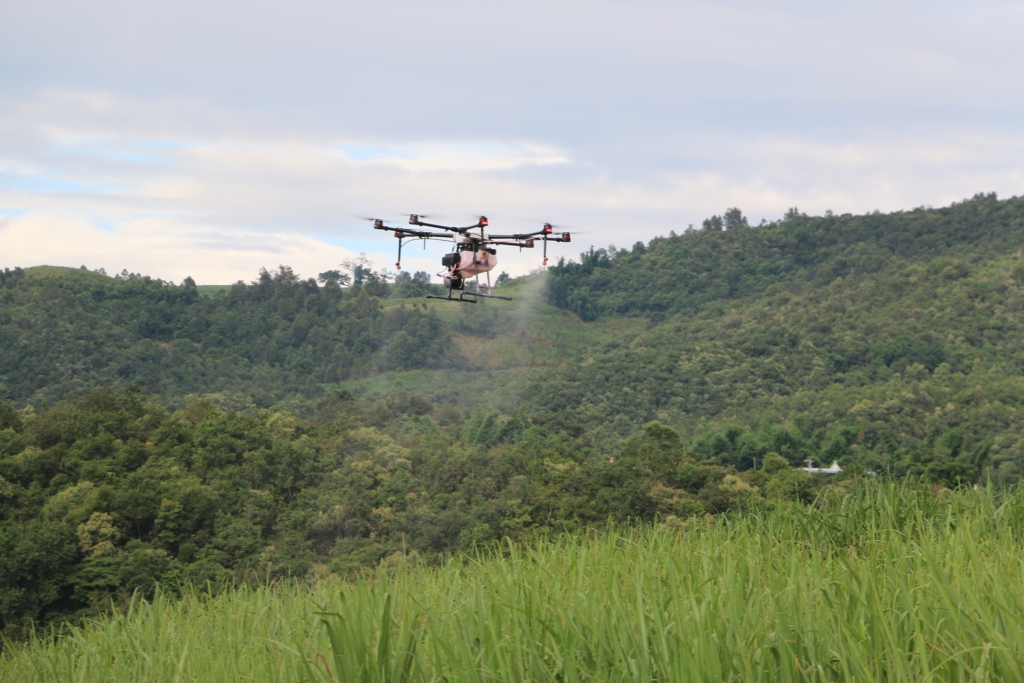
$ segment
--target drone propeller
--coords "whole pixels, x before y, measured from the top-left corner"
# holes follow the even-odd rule
[[[374,216],[352,215],[351,218],[362,221],[387,223],[392,222],[387,218],[382,218]],[[426,219],[432,217],[425,214],[410,214],[404,213],[394,214],[393,212],[390,212],[383,214],[388,216],[397,215],[404,217],[414,217],[418,219]],[[410,223],[414,224],[410,219]]]
[[[476,227],[478,223],[482,222],[484,226],[488,225],[488,220],[487,216],[481,213],[461,213],[456,215],[461,219],[465,219],[473,221],[473,224],[469,227]]]
[[[432,219],[436,219],[437,215],[433,214],[429,215],[420,213],[403,213],[402,216],[408,217],[410,224],[416,224],[417,221]]]
[[[383,229],[381,230],[391,229],[385,225],[385,221],[383,219],[372,217],[356,216],[352,216],[358,220],[372,222],[375,229]]]

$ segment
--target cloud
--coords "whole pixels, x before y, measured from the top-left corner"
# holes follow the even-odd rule
[[[240,280],[254,280],[262,266],[272,270],[282,264],[290,265],[306,277],[314,277],[320,272],[337,267],[342,260],[355,256],[356,252],[293,233],[258,233],[209,229],[187,228],[166,219],[150,218],[119,223],[110,230],[101,229],[92,222],[44,212],[31,212],[3,221],[0,225],[0,267],[33,265],[86,266],[92,270],[103,268],[112,275],[124,269],[178,283],[189,275],[201,284],[225,284]]]
[[[779,217],[791,205],[812,213],[884,210],[943,204],[986,190],[1012,196],[1023,191],[1024,91],[1011,87],[1024,65],[1024,8],[1009,2],[856,3],[844,5],[788,0],[767,4],[750,1],[574,0],[507,4],[473,1],[350,3],[296,0],[286,10],[265,0],[152,4],[102,0],[84,4],[40,0],[10,7],[0,28],[0,70],[6,77],[0,100],[0,213],[10,218],[7,232],[31,219],[39,235],[63,229],[78,251],[109,238],[135,245],[115,267],[181,274],[200,262],[225,269],[205,271],[216,283],[249,276],[276,253],[300,260],[323,247],[372,253],[381,265],[393,262],[393,241],[352,217],[423,212],[457,224],[486,213],[496,228],[523,229],[542,221],[571,225],[582,233],[558,252],[651,239],[737,205],[755,222]],[[0,258],[64,259],[65,246],[20,232],[18,249]],[[539,265],[538,254],[500,254],[514,274]],[[224,244],[235,245],[236,261],[221,260]],[[432,270],[441,244],[423,257]],[[148,262],[145,254],[167,251],[164,258]],[[175,237],[189,249],[170,248]]]
[[[347,160],[380,166],[391,166],[411,173],[444,171],[465,172],[506,171],[528,166],[562,164],[568,162],[568,158],[552,149],[535,144],[471,142],[447,143],[434,142],[413,144],[402,147],[380,147],[364,144],[343,144],[338,147]]]
[[[7,230],[17,227],[18,243],[2,254],[9,265],[81,261],[55,245],[93,255],[109,270],[153,268],[152,275],[176,278],[189,274],[214,283],[250,277],[257,267],[288,263],[300,269],[331,267],[315,265],[325,243],[346,253],[369,252],[382,265],[393,263],[393,240],[355,217],[371,216],[400,221],[404,213],[425,213],[458,225],[487,213],[496,229],[521,230],[548,220],[581,231],[573,245],[557,247],[552,256],[572,256],[587,245],[625,244],[682,229],[735,205],[755,221],[778,218],[791,205],[812,213],[893,210],[926,204],[943,205],[984,190],[1017,195],[1024,189],[1024,134],[1004,135],[935,127],[906,136],[832,142],[796,136],[680,135],[664,144],[665,152],[698,160],[689,168],[653,165],[646,173],[623,173],[576,158],[571,150],[536,141],[361,140],[334,136],[266,132],[240,112],[219,116],[240,122],[232,136],[207,137],[190,133],[195,108],[167,101],[158,107],[165,118],[139,118],[121,134],[115,124],[82,117],[76,94],[48,94],[39,102],[6,106],[0,142],[21,134],[21,148],[0,161],[0,213],[22,214]],[[517,275],[540,265],[539,253],[502,252],[502,267]],[[103,97],[98,106],[114,117],[156,105]],[[433,245],[417,268],[433,270],[443,246]]]

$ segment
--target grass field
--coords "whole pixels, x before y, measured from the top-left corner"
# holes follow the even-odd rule
[[[233,591],[211,598],[195,592],[180,600],[162,597],[49,638],[9,647],[0,664],[0,681],[327,681],[344,682],[459,681],[873,681],[1024,681],[1024,590],[1021,546],[1024,535],[1024,494],[998,495],[991,491],[931,494],[906,487],[882,486],[807,508],[786,507],[717,520],[703,519],[542,542],[531,548],[509,548],[470,560],[454,559],[442,567],[397,566],[355,583],[326,578],[311,586],[292,584]]]

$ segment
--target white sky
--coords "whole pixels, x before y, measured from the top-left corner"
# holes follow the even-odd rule
[[[777,218],[791,205],[813,214],[940,206],[984,191],[1019,196],[1024,188],[1024,4],[1006,2],[687,2],[683,1],[351,2],[0,0],[0,267],[52,264],[144,273],[177,281],[191,274],[200,284],[252,280],[261,266],[290,265],[305,276],[314,275],[361,251],[393,269],[395,241],[355,218],[374,215],[401,223],[402,214],[418,211],[463,224],[485,212],[495,231],[523,229],[547,220],[584,233],[552,253],[571,257],[590,244],[630,246],[738,205],[753,222]],[[410,250],[404,268],[437,271],[443,244]],[[519,274],[539,265],[540,253],[502,251],[500,269]]]

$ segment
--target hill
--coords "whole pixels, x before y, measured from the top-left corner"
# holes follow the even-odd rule
[[[921,477],[948,487],[981,481],[1018,482],[1024,460],[1021,428],[1024,201],[982,196],[944,209],[855,217],[790,215],[778,224],[749,228],[735,210],[701,230],[657,240],[628,252],[592,250],[550,272],[511,282],[514,304],[462,306],[421,299],[424,283],[411,277],[390,286],[372,278],[350,289],[299,277],[286,267],[205,295],[188,280],[178,286],[126,272],[112,279],[86,270],[35,268],[0,272],[0,535],[0,629],[17,636],[28,622],[89,613],[165,582],[252,581],[333,571],[343,573],[411,552],[433,562],[449,551],[607,523],[712,514],[813,499],[823,484],[791,468],[806,458],[843,464],[832,486],[852,487],[870,473]],[[668,282],[677,283],[675,296],[648,306]],[[724,278],[717,266],[739,269]]]
[[[188,397],[206,397],[225,408],[250,411],[275,405],[309,418],[318,399],[339,389],[373,402],[398,389],[421,395],[429,404],[489,415],[500,423],[519,408],[528,414],[570,411],[584,426],[598,451],[609,452],[653,418],[680,431],[699,454],[745,469],[772,450],[796,463],[806,458],[855,464],[867,470],[904,471],[907,462],[941,459],[956,473],[988,471],[1007,483],[1021,476],[1024,457],[1019,418],[1023,386],[1024,200],[980,195],[949,207],[882,214],[809,217],[793,209],[779,222],[751,227],[736,208],[705,221],[703,228],[623,249],[589,250],[577,262],[561,260],[549,273],[512,281],[516,303],[464,307],[414,297],[424,292],[414,277],[390,287],[371,277],[366,285],[346,289],[302,279],[286,267],[203,295],[187,281],[178,286],[127,273],[112,279],[69,269],[38,268],[7,272],[0,281],[0,396],[18,406],[62,399],[102,386],[134,384],[167,407],[183,407]]]
[[[135,383],[170,404],[192,394],[220,394],[235,405],[262,407],[289,399],[313,398],[321,393],[321,387],[348,377],[379,371],[442,366],[451,349],[450,336],[426,307],[402,306],[386,314],[372,288],[355,288],[346,294],[332,281],[322,287],[283,266],[273,273],[263,270],[252,284],[240,283],[203,295],[189,278],[179,286],[128,272],[110,279],[88,271],[48,267],[9,270],[0,275],[0,347],[0,395],[17,404],[60,400],[102,386]]]
[[[741,222],[722,233],[711,220],[705,230],[611,254],[600,250],[584,254],[581,263],[561,263],[551,271],[550,299],[600,321],[628,313],[646,316],[649,329],[619,336],[572,359],[531,384],[531,401],[549,410],[574,410],[600,443],[631,432],[648,420],[657,419],[686,431],[695,450],[744,468],[771,449],[797,461],[804,458],[858,460],[868,469],[897,469],[896,463],[948,454],[962,463],[990,463],[996,476],[1009,481],[1020,476],[1024,453],[1020,439],[1024,325],[1024,201],[980,196],[949,208],[882,215],[811,218],[792,212],[781,223],[750,229]]]

